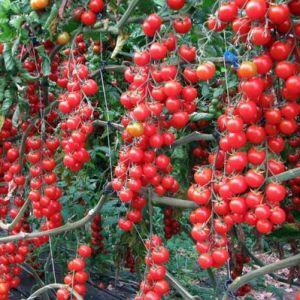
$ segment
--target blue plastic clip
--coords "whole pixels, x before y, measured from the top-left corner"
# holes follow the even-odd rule
[[[230,64],[234,66],[234,68],[238,68],[238,57],[233,53],[229,51],[225,51],[224,54],[225,62]]]

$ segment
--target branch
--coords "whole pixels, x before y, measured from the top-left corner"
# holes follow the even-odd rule
[[[124,126],[120,124],[106,121],[100,120],[96,120],[92,123],[97,126],[97,125],[100,126],[107,126],[107,125],[112,127],[118,130],[122,131],[124,128]]]
[[[186,144],[190,143],[194,141],[198,141],[202,140],[209,141],[214,141],[215,139],[213,135],[211,134],[206,134],[198,132],[194,132],[190,134],[181,138],[174,142],[173,146],[177,146]]]
[[[67,285],[63,284],[54,283],[45,286],[39,289],[26,299],[27,300],[32,300],[36,298],[40,295],[49,290],[54,289],[65,289],[69,290],[70,293],[78,300],[83,300],[83,298],[71,287]]]
[[[166,277],[170,282],[171,284],[177,292],[179,292],[183,299],[190,300],[200,300],[202,299],[198,296],[194,296],[189,293],[172,275],[168,272],[166,273]]]
[[[98,75],[101,71],[116,72],[122,72],[128,67],[124,64],[120,64],[122,65],[108,65],[98,69],[91,74],[91,76],[92,78]]]
[[[296,178],[296,177],[300,176],[300,167],[298,167],[290,170],[268,178],[266,181],[268,183],[275,181],[279,182],[286,181]]]
[[[175,207],[184,208],[188,209],[189,208],[194,209],[199,207],[197,204],[191,201],[187,200],[179,199],[168,197],[159,197],[155,194],[153,194],[152,201],[154,205],[165,205]]]
[[[239,241],[242,245],[243,248],[246,253],[255,263],[256,264],[261,267],[265,266],[263,262],[252,253],[246,246],[243,242]],[[283,283],[290,284],[288,285],[300,286],[300,284],[292,282],[291,282],[288,280],[273,273],[267,274],[270,276],[274,279]]]
[[[229,286],[225,295],[223,296],[223,300],[224,300],[228,299],[228,295],[236,290],[240,287],[249,282],[255,278],[286,268],[292,267],[297,265],[300,264],[300,254],[296,255],[265,266],[258,269],[250,272],[240,277],[237,277]]]
[[[119,32],[121,28],[125,25],[131,14],[134,9],[141,0],[132,0],[129,5],[127,9],[120,20],[119,21],[116,25],[116,28],[118,32]]]
[[[21,233],[0,238],[0,244],[3,243],[20,240],[25,240],[32,239],[36,237],[46,236],[53,235],[69,231],[83,226],[91,220],[102,207],[104,204],[105,200],[106,200],[104,195],[102,195],[99,201],[95,207],[88,212],[86,216],[81,219],[77,221],[72,223],[68,223],[62,226],[50,230],[42,231],[35,231],[30,233],[26,233],[22,232]]]

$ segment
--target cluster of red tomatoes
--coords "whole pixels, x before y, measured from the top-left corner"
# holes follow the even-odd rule
[[[97,20],[97,14],[99,14],[104,8],[105,4],[103,0],[92,0],[87,4],[88,9],[86,10],[82,7],[77,8],[74,12],[74,19],[83,22],[81,23],[87,26],[91,26],[95,24]]]
[[[177,234],[180,233],[181,227],[180,223],[176,218],[174,215],[174,211],[171,207],[167,207],[163,209],[164,219],[164,227],[165,237],[166,239],[170,239],[172,236]]]
[[[164,196],[167,192],[176,193],[179,187],[178,183],[170,174],[173,168],[169,157],[163,153],[163,147],[171,146],[175,139],[174,130],[184,128],[189,120],[189,115],[196,110],[197,89],[193,85],[206,76],[210,78],[214,73],[214,66],[209,63],[200,66],[200,70],[193,69],[190,63],[196,61],[196,49],[185,44],[177,46],[181,41],[182,34],[187,33],[191,28],[191,20],[186,16],[174,20],[173,25],[174,32],[165,32],[162,18],[156,14],[152,14],[144,20],[142,27],[144,34],[154,39],[146,48],[135,53],[133,58],[135,66],[128,68],[125,72],[125,80],[130,83],[128,91],[123,93],[120,98],[121,103],[128,112],[121,120],[125,128],[122,135],[125,144],[121,150],[119,162],[115,169],[115,178],[113,182],[113,187],[122,202],[131,203],[131,208],[127,215],[126,219],[120,219],[119,226],[125,230],[130,230],[135,222],[139,222],[142,217],[141,211],[146,201],[141,201],[141,188],[150,184],[154,188],[154,192],[160,196]],[[168,6],[172,9],[179,9],[184,6],[185,1],[167,1]],[[170,64],[165,61],[167,58],[180,60],[180,64]]]
[[[67,118],[61,122],[62,135],[63,139],[61,144],[65,154],[63,161],[64,165],[74,172],[75,172],[81,169],[85,163],[89,161],[90,157],[89,153],[86,149],[85,144],[87,137],[92,133],[93,129],[92,119],[93,117],[93,108],[89,99],[89,97],[94,96],[98,90],[98,85],[90,76],[88,68],[85,64],[84,58],[79,51],[68,49],[68,53],[73,51],[72,55],[75,55],[75,60],[70,63],[63,61],[61,71],[60,69],[62,80],[58,84],[67,90],[59,96],[59,109]],[[76,40],[77,44],[83,43],[83,38],[81,34]]]
[[[148,268],[148,271],[145,277],[144,281],[141,282],[140,286],[140,290],[139,294],[135,298],[135,300],[159,300],[169,292],[170,288],[168,281],[165,279],[166,275],[166,268],[164,265],[168,262],[169,258],[169,253],[168,249],[163,246],[161,238],[157,235],[153,235],[150,239],[146,241],[146,246],[148,253],[145,258],[145,262]]]
[[[61,213],[62,207],[59,201],[62,193],[61,189],[56,184],[58,179],[54,169],[56,166],[54,155],[60,144],[59,138],[49,135],[47,139],[43,140],[41,136],[28,136],[26,140],[27,153],[26,158],[30,165],[29,169],[30,179],[30,191],[28,195],[29,200],[32,201],[33,213],[36,218],[41,218],[45,217],[48,221],[40,226],[44,230],[51,229],[60,226],[62,223],[62,218]],[[48,240],[46,236],[39,242],[47,242]]]
[[[102,229],[101,222],[101,215],[97,214],[93,219],[91,223],[91,233],[92,239],[91,237],[91,242],[93,249],[93,255],[96,255],[103,252],[104,248],[103,238],[104,240],[104,238],[102,234],[101,233]]]
[[[86,264],[86,259],[92,255],[92,248],[89,246],[84,244],[80,245],[77,251],[78,256],[72,260],[68,264],[68,269],[69,273],[64,277],[64,283],[69,286],[81,296],[84,297],[86,290],[86,283],[89,278],[89,273],[85,270]],[[56,293],[56,300],[67,300],[73,298],[69,290],[65,288],[59,288]]]
[[[20,241],[17,243],[5,243],[0,245],[0,272],[1,276],[0,281],[0,299],[5,300],[9,299],[9,293],[10,289],[17,288],[20,283],[19,275],[21,274],[22,270],[19,264],[24,263],[27,255],[29,251],[28,241]]]
[[[265,182],[270,176],[279,174],[285,171],[285,166],[280,157],[286,146],[286,142],[296,131],[298,127],[297,121],[300,111],[299,105],[296,101],[300,94],[299,86],[297,42],[297,27],[290,18],[292,14],[300,15],[295,6],[297,1],[291,1],[289,5],[268,3],[264,0],[252,0],[240,1],[236,0],[221,5],[217,12],[217,16],[209,19],[208,26],[215,31],[223,30],[230,22],[237,38],[248,45],[250,49],[255,45],[264,47],[259,55],[254,57],[252,61],[243,61],[237,69],[237,74],[240,80],[239,91],[232,100],[228,94],[227,102],[228,106],[224,114],[218,118],[218,126],[221,133],[218,152],[210,154],[209,160],[212,168],[201,167],[195,174],[195,182],[188,191],[188,197],[202,207],[191,213],[191,220],[193,224],[192,235],[197,242],[197,249],[200,254],[198,262],[202,268],[218,267],[224,264],[228,259],[227,240],[226,235],[231,228],[233,224],[245,222],[251,226],[255,226],[260,233],[267,234],[286,220],[286,212],[279,206],[288,194],[287,188],[283,184],[276,182]],[[274,87],[275,83],[282,89],[278,92]],[[263,37],[268,41],[262,42]],[[287,29],[283,30],[286,25]]]

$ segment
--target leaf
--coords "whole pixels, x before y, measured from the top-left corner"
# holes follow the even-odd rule
[[[12,118],[12,122],[13,126],[17,127],[20,114],[20,109],[19,105],[17,105]]]
[[[204,120],[210,120],[214,118],[214,115],[209,113],[200,113],[194,112],[196,113],[191,114],[190,119],[190,121],[195,122],[195,121]]]
[[[201,93],[203,97],[205,97],[209,95],[209,87],[207,83],[204,83],[202,86],[202,88]]]
[[[123,48],[129,36],[126,34],[122,33],[118,35],[115,48],[114,49],[112,55],[111,53],[111,58],[114,59]]]
[[[9,0],[1,0],[0,3],[0,9],[4,12],[8,12],[10,10],[11,6],[11,1]]]
[[[48,76],[50,74],[51,70],[51,64],[50,59],[46,53],[45,50],[44,46],[39,46],[37,49],[40,56],[41,56],[42,60],[42,65],[41,63],[42,68],[42,72],[44,76]]]
[[[18,49],[18,48],[20,41],[19,36],[15,41],[11,50],[12,57],[14,57]]]
[[[218,87],[220,88],[215,89],[213,93],[213,97],[216,98],[220,96],[224,93],[224,88],[222,87]]]
[[[6,115],[9,109],[13,103],[13,99],[9,97],[10,98],[5,98],[5,100],[3,102],[1,110],[1,114]]]
[[[5,119],[6,118],[2,115],[0,115],[0,131],[2,129]]]
[[[18,16],[14,16],[10,19],[9,24],[14,28],[17,30],[19,30],[25,19],[23,16],[19,15]]]
[[[47,30],[51,29],[50,28],[50,25],[55,18],[56,18],[58,11],[57,5],[54,3],[51,8],[50,14],[49,15],[46,21],[43,25],[43,28]]]
[[[11,49],[10,45],[7,43],[5,43],[4,46],[3,56],[4,58],[5,67],[7,71],[12,71],[15,65],[14,61],[12,56]]]

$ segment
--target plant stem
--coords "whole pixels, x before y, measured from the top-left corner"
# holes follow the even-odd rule
[[[236,290],[240,287],[254,279],[260,276],[262,276],[282,269],[292,267],[300,264],[300,254],[297,254],[297,255],[278,261],[260,268],[256,270],[250,272],[240,277],[237,277],[229,286],[227,290],[225,295],[223,296],[223,300],[224,300],[228,299],[228,295]]]
[[[176,290],[183,298],[183,299],[188,300],[200,300],[202,299],[198,296],[194,296],[189,293],[172,275],[168,272],[166,273],[166,277],[171,284]]]
[[[73,289],[69,286],[64,284],[53,283],[45,286],[39,289],[27,298],[26,300],[32,300],[36,298],[40,295],[49,290],[54,289],[65,289],[69,290],[70,293],[78,300],[83,300],[83,298]]]
[[[99,201],[95,207],[88,212],[86,216],[81,219],[77,221],[72,223],[68,223],[62,226],[50,230],[42,231],[36,231],[29,233],[22,232],[14,235],[7,236],[0,238],[0,244],[3,243],[19,240],[26,240],[31,239],[37,237],[52,235],[53,235],[65,232],[79,228],[83,226],[88,222],[95,216],[97,212],[99,212],[104,204],[106,199],[104,195],[102,195]]]
[[[168,197],[159,197],[155,194],[153,194],[152,199],[152,203],[155,205],[167,205],[169,206],[182,208],[189,209],[189,208],[192,209],[198,208],[198,205],[195,203],[191,201],[187,200],[179,199]]]
[[[240,242],[242,245],[243,249],[248,256],[254,261],[254,263],[261,267],[265,266],[263,262],[258,258],[247,248],[245,244]],[[271,273],[268,275],[270,276],[274,279],[283,283],[290,284],[288,285],[300,286],[300,284],[292,282],[275,274]]]
[[[137,5],[141,0],[132,0],[129,5],[127,9],[120,20],[119,21],[116,25],[116,28],[118,32],[119,32],[126,23],[130,16],[132,12]]]
[[[292,169],[290,169],[290,170],[268,178],[266,181],[268,183],[274,181],[281,182],[290,180],[300,176],[300,167]]]
[[[214,141],[215,139],[213,135],[211,134],[205,134],[198,132],[194,132],[190,134],[181,138],[174,142],[173,147],[190,143],[194,141],[198,141],[202,140],[209,141]]]

